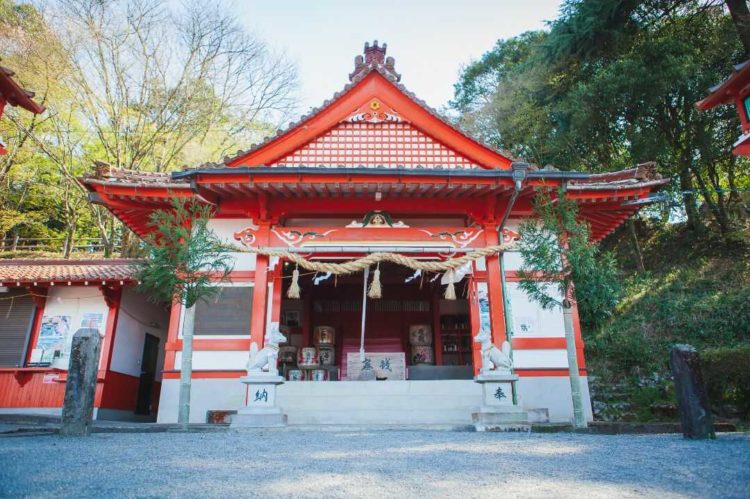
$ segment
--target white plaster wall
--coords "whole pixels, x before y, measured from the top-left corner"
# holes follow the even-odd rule
[[[235,218],[231,219],[211,219],[208,223],[208,227],[219,238],[226,244],[239,248],[244,248],[238,241],[234,239],[234,233],[242,230],[250,226],[255,226],[252,219],[246,218]],[[255,270],[256,254],[236,252],[231,254],[234,260],[234,270],[239,271]]]
[[[189,422],[194,423],[205,423],[208,410],[236,410],[245,405],[246,387],[236,378],[231,379],[193,379],[191,393],[191,408]],[[164,379],[162,383],[157,423],[176,423],[178,414],[179,384],[179,379]]]
[[[123,290],[118,318],[111,364],[111,370],[140,378],[141,370],[141,364],[146,332],[159,338],[159,354],[157,362],[157,380],[161,379],[164,359],[164,348],[167,336],[167,330],[169,319],[169,312],[161,306],[148,301],[144,295],[137,292],[130,287]]]
[[[522,267],[523,263],[523,259],[518,251],[505,251],[502,256],[504,269],[506,271],[518,271]]]
[[[521,377],[518,383],[518,394],[519,402],[525,410],[548,409],[550,422],[557,423],[567,423],[573,421],[573,411],[571,394],[570,381],[568,377],[554,376],[544,376],[540,377]],[[584,410],[588,421],[593,421],[593,414],[590,399],[590,395],[587,377],[581,377],[582,391],[584,402]]]
[[[567,369],[568,365],[567,360],[567,352],[563,349],[513,349],[513,360],[515,368],[536,369],[543,369],[552,368]]]
[[[95,286],[56,286],[49,289],[43,316],[70,316],[70,325],[62,357],[58,358],[52,365],[57,368],[67,369],[69,361],[69,354],[72,342],[72,336],[81,326],[81,321],[86,313],[101,314],[102,318],[100,330],[100,334],[104,334],[109,310],[99,289]]]
[[[521,290],[518,283],[512,282],[506,284],[513,320],[513,333],[515,338],[552,337],[565,337],[562,308],[558,307],[546,310],[542,308],[540,304],[531,300],[525,292]],[[550,289],[550,295],[559,299],[561,294],[554,289]],[[522,325],[526,325],[527,331],[523,330]]]
[[[249,351],[219,351],[193,350],[193,370],[245,370],[249,355]],[[177,351],[175,355],[175,370],[180,370],[182,359],[182,351]]]

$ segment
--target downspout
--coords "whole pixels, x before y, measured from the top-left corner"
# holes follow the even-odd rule
[[[511,165],[513,170],[514,190],[506,207],[504,215],[498,228],[498,236],[502,238],[502,232],[511,212],[517,198],[522,191],[528,167],[526,163],[515,162]],[[500,255],[501,290],[503,297],[504,314],[507,340],[511,346],[510,355],[511,361],[513,361],[513,353],[512,344],[513,328],[512,311],[511,304],[508,297],[505,273],[504,259],[504,255]],[[512,383],[512,399],[513,405],[518,405],[518,399],[516,383]]]

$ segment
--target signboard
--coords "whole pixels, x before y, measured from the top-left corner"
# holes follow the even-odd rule
[[[377,378],[385,378],[389,380],[406,380],[406,373],[405,352],[392,352],[366,353],[364,360],[361,360],[359,352],[349,352],[347,355],[347,378],[350,380],[358,380],[362,372],[369,370],[373,372]]]

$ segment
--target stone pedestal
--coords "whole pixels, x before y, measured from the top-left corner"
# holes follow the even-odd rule
[[[262,373],[253,373],[239,379],[241,382],[247,385],[248,389],[247,403],[246,407],[239,409],[236,415],[232,416],[230,428],[277,427],[284,427],[287,423],[287,417],[276,404],[276,390],[278,385],[284,383],[284,378],[276,374]]]
[[[497,373],[491,372],[481,374],[475,377],[475,382],[482,384],[483,399],[482,405],[472,416],[476,431],[530,431],[528,415],[521,407],[514,405],[512,395],[514,386],[518,379],[517,375],[506,373]]]

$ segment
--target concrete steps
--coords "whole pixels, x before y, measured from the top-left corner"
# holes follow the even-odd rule
[[[359,381],[329,382],[288,382],[278,387],[278,404],[287,415],[289,425],[439,425],[460,426],[472,424],[472,413],[480,406],[482,398],[481,387],[472,380],[431,380],[427,381]]]

